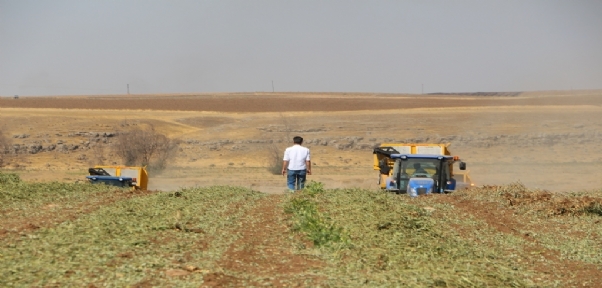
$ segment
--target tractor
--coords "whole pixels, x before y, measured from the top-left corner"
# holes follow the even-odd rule
[[[458,156],[452,156],[447,148],[450,144],[382,144],[374,150],[374,169],[379,171],[379,184],[381,189],[397,193],[406,193],[413,197],[434,193],[448,193],[474,185],[468,175],[465,162],[461,162]],[[458,168],[464,172],[454,173],[454,163],[459,163]]]

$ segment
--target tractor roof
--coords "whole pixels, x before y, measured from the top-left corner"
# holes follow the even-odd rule
[[[390,157],[392,159],[428,159],[447,160],[454,160],[454,156],[444,155],[423,154],[391,154]]]

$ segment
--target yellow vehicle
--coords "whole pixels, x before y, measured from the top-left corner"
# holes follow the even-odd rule
[[[85,176],[92,184],[100,184],[100,183],[113,186],[124,187],[130,187],[135,190],[147,190],[148,178],[146,167],[116,166],[97,166],[88,169],[90,176]]]
[[[439,193],[446,193],[454,191],[460,188],[469,187],[473,185],[466,169],[466,163],[460,161],[459,156],[452,156],[448,148],[450,144],[424,144],[384,143],[373,150],[374,160],[373,169],[379,171],[379,188],[400,193],[420,194]],[[454,163],[459,162],[459,170],[464,170],[461,172],[454,172]]]

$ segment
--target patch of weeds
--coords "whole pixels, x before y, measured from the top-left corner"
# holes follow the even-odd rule
[[[304,189],[304,193],[311,196],[322,193],[325,191],[323,183],[315,181],[311,180],[313,181],[308,182]]]
[[[316,202],[313,200],[314,196],[324,192],[322,183],[312,181],[300,194],[292,198],[285,204],[285,212],[293,215],[292,219],[293,223],[293,230],[302,232],[313,241],[314,245],[319,247],[324,246],[345,246],[348,242],[348,238],[342,228],[336,226],[326,217],[318,211]]]
[[[19,175],[12,173],[4,173],[0,172],[0,185],[8,185],[6,184],[13,185],[19,183],[21,183],[21,179],[20,179]]]
[[[596,215],[598,216],[602,216],[602,204],[600,203],[591,203],[591,204],[583,208],[582,207],[582,212],[588,214]]]

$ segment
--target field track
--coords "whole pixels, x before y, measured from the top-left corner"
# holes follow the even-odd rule
[[[141,97],[126,96],[122,98],[116,97],[23,97],[19,99],[0,99],[0,108],[43,108],[76,109],[141,110],[188,111],[243,112],[273,112],[296,111],[349,111],[372,110],[418,108],[505,106],[581,105],[602,105],[602,97],[595,95],[578,95],[567,97],[536,97],[532,98],[510,97],[461,97],[451,96],[443,97],[439,96],[407,97],[373,97],[369,96],[345,97],[304,97],[252,95],[247,96],[233,95],[221,96],[177,97],[171,96]]]

